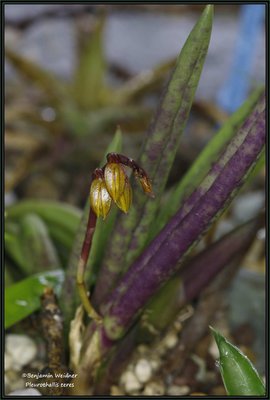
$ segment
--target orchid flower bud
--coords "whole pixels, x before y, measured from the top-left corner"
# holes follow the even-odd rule
[[[92,182],[90,190],[90,203],[93,210],[97,217],[101,216],[104,220],[105,219],[110,210],[111,206],[111,198],[109,193],[108,192],[104,179],[100,178],[95,178]]]
[[[143,172],[139,171],[135,171],[135,176],[139,181],[141,185],[144,192],[145,193],[152,198],[156,197],[155,196],[153,192],[151,183],[148,177],[144,171]]]
[[[115,203],[120,197],[123,193],[125,188],[127,176],[123,166],[119,163],[109,162],[106,166],[104,172],[104,177],[107,189],[112,199],[113,199]]]
[[[132,201],[132,191],[130,183],[128,177],[126,177],[124,190],[116,202],[116,205],[125,213],[127,213],[131,205]]]

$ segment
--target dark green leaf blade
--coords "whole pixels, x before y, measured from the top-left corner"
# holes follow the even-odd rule
[[[227,394],[231,396],[265,396],[265,388],[261,378],[251,362],[239,349],[224,338],[221,334],[211,327],[210,328],[211,330],[219,350],[220,356],[219,364],[222,377]]]

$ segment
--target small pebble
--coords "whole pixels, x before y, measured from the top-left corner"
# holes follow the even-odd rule
[[[152,371],[150,363],[145,359],[140,359],[137,363],[134,371],[139,381],[139,382],[144,383],[149,381],[151,377],[152,373]]]
[[[21,370],[22,366],[26,365],[32,361],[36,357],[37,353],[37,347],[35,343],[32,339],[25,335],[10,334],[6,336],[6,347],[5,352],[6,350],[5,360],[7,361],[7,365],[10,366],[12,363],[12,370]]]
[[[141,389],[142,385],[137,378],[133,372],[129,371],[126,371],[121,377],[121,382],[124,387],[125,391],[129,394],[133,394],[140,389]]]
[[[167,334],[165,338],[164,339],[164,344],[166,347],[166,348],[170,349],[176,346],[176,345],[178,341],[178,335],[177,337],[176,333],[172,332],[168,334]]]
[[[4,361],[5,371],[9,370],[13,368],[13,357],[9,354],[5,353],[4,357]]]
[[[180,395],[187,395],[189,393],[190,389],[190,387],[186,385],[181,386],[171,385],[167,390],[167,395],[175,396]]]
[[[147,396],[158,395],[164,395],[165,393],[165,389],[163,384],[159,382],[149,382],[145,387],[144,392],[143,390],[143,395],[149,395]]]

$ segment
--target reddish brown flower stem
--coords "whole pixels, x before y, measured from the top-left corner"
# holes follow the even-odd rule
[[[85,309],[89,316],[99,323],[101,322],[101,317],[97,313],[93,307],[89,299],[89,295],[86,287],[84,278],[85,274],[86,266],[90,251],[92,242],[93,235],[95,230],[97,218],[90,205],[87,227],[85,236],[84,241],[82,246],[81,255],[78,263],[77,270],[77,285],[80,297],[83,305]]]

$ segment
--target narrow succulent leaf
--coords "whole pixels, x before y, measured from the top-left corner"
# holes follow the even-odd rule
[[[53,287],[58,295],[63,281],[64,275],[62,270],[54,270],[56,271],[45,272],[33,275],[30,277],[12,285],[6,288],[5,293],[5,327],[6,329],[28,316],[40,308],[40,297],[42,294],[45,287]]]
[[[56,225],[67,231],[71,233],[75,232],[78,225],[81,214],[81,211],[75,207],[70,205],[54,201],[44,200],[30,199],[28,200],[21,201],[7,208],[9,218],[12,220],[17,221],[24,217],[28,213],[34,213],[40,216],[47,224],[49,231]]]
[[[252,182],[253,179],[261,172],[265,169],[266,165],[266,153],[267,152],[263,151],[260,156],[254,169],[251,173],[248,178],[248,181]]]
[[[76,229],[79,223],[79,219],[78,217],[78,221],[74,227],[74,232],[66,230],[62,227],[56,224],[47,225],[48,230],[50,235],[54,242],[58,249],[59,248],[65,248],[66,255],[68,256],[71,251],[72,245],[74,240]]]
[[[151,126],[142,149],[139,164],[147,171],[153,184],[153,191],[156,197],[154,201],[145,197],[144,193],[134,190],[134,205],[130,210],[128,217],[124,216],[120,217],[110,244],[97,287],[95,291],[95,297],[98,303],[113,286],[120,271],[127,268],[140,252],[144,248],[149,228],[155,217],[161,195],[163,191],[176,153],[180,137],[184,129],[192,103],[207,52],[211,33],[213,10],[213,5],[207,5],[201,17],[191,32],[177,60],[176,66],[163,96],[154,121]],[[106,278],[109,286],[102,280]]]
[[[264,384],[257,371],[249,359],[235,346],[228,341],[218,332],[211,327],[210,327],[218,348],[220,356],[219,363],[220,370],[226,391],[229,396],[264,396],[266,391]]]
[[[77,104],[83,109],[87,110],[97,108],[100,104],[103,87],[103,82],[105,71],[105,62],[103,52],[102,38],[104,25],[104,21],[102,18],[95,26],[93,32],[84,32],[84,33],[81,39],[81,44],[82,50],[78,57],[78,65],[75,71],[74,84],[74,94]]]
[[[137,260],[133,264],[118,284],[116,288],[102,307],[102,311],[105,316],[105,329],[109,337],[116,339],[120,337],[134,319],[136,315],[153,295],[177,270],[179,262],[197,242],[202,234],[206,232],[210,225],[227,207],[247,178],[249,173],[255,165],[264,147],[265,139],[265,99],[263,95],[254,110],[228,145],[225,151],[209,172],[209,179],[207,183],[211,182],[206,191],[197,192],[189,197],[180,209]],[[214,180],[212,174],[219,171]],[[248,133],[243,136],[243,130]],[[224,153],[226,162],[224,165]]]
[[[7,208],[8,211],[9,223],[16,223],[17,227],[16,237],[13,246],[6,244],[6,247],[13,258],[22,268],[27,261],[21,254],[21,246],[19,245],[18,228],[19,224],[26,214],[33,213],[40,217],[46,224],[50,237],[52,238],[64,267],[66,266],[67,259],[71,251],[72,245],[79,222],[80,221],[81,211],[77,208],[64,203],[60,203],[55,201],[41,200],[30,200],[21,201]],[[23,265],[20,264],[22,260]]]
[[[55,76],[33,62],[7,48],[5,50],[5,54],[8,60],[18,72],[35,84],[37,86],[42,89],[52,104],[60,104],[64,102],[68,92],[66,87],[62,84],[60,82]]]
[[[81,219],[81,220],[77,226],[78,228],[74,241],[72,251],[68,263],[66,276],[61,297],[61,302],[67,325],[72,318],[76,307],[79,303],[79,299],[76,287],[76,270],[85,234],[88,219],[90,204],[88,197]],[[104,222],[100,217],[97,221],[94,235],[92,240],[92,244],[87,265],[86,278],[86,282],[92,283],[95,279],[98,268],[101,262],[105,246],[113,228],[117,213],[117,209],[113,207]],[[101,163],[102,166],[106,161],[106,154],[112,152],[121,152],[122,146],[122,135],[120,127],[118,127],[113,139],[106,150]]]
[[[263,91],[264,90],[258,87],[240,108],[226,121],[222,127],[209,142],[197,158],[174,190],[173,190],[160,211],[151,230],[150,238],[153,238],[157,234],[169,219],[177,211],[184,199],[188,197],[192,192],[201,182],[207,173],[212,164],[224,147],[232,137],[249,114],[258,100]]]
[[[10,218],[6,223],[4,228],[9,230],[11,235],[12,235],[12,240],[9,240],[5,241],[5,250],[9,256],[13,261],[20,269],[22,271],[23,271],[28,268],[27,267],[27,261],[24,257],[22,253],[22,249],[20,244],[19,229],[19,223],[15,224],[13,221],[11,224]]]
[[[184,305],[184,284],[181,276],[178,274],[170,279],[157,293],[146,307],[140,320],[140,328],[138,334],[138,341],[144,341],[149,337],[151,338],[153,334],[156,335],[165,330],[174,319],[179,311],[181,306]]]
[[[46,225],[40,217],[30,212],[23,217],[20,226],[19,239],[22,255],[26,261],[27,267],[28,268],[23,271],[28,274],[32,274],[47,270],[54,270],[60,268],[60,261],[56,250],[49,235]]]
[[[232,262],[248,249],[252,242],[261,223],[261,218],[255,218],[236,228],[200,252],[184,264],[179,272],[166,283],[156,294],[147,306],[142,317],[143,324],[150,329],[158,331],[166,329],[169,323],[172,323],[177,314],[184,305],[198,297],[201,293],[213,280],[216,276]]]

